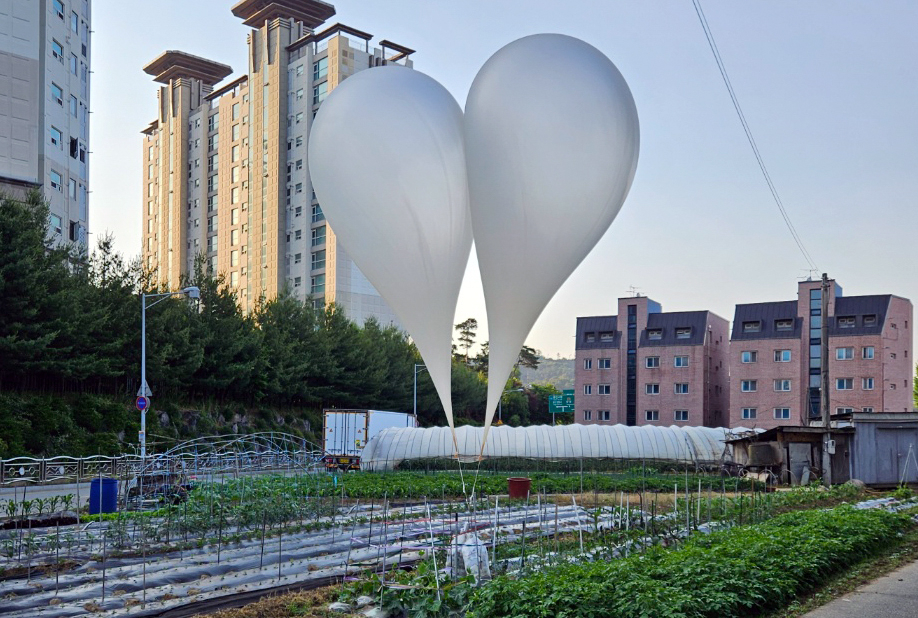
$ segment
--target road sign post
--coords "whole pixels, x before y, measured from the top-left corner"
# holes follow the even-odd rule
[[[142,445],[143,451],[142,456],[145,456],[146,433],[145,428],[146,425],[145,420],[146,412],[150,405],[150,401],[148,397],[143,395],[139,395],[136,400],[135,404],[137,409],[141,412],[141,428],[138,434],[139,443]]]
[[[554,395],[549,395],[548,401],[549,403],[549,410],[552,415],[552,425],[556,424],[555,415],[562,413],[574,413],[574,391],[571,389],[565,389],[562,394]]]

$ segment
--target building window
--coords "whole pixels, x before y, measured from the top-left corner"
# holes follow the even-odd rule
[[[774,382],[774,390],[778,392],[787,392],[791,391],[791,379],[775,379]]]
[[[314,87],[313,92],[313,105],[318,104],[322,102],[327,97],[328,89],[328,85],[327,81],[321,83]]]
[[[688,410],[674,410],[674,420],[678,422],[688,422]]]
[[[302,236],[302,230],[298,229],[294,231],[294,240],[301,240]]]
[[[78,115],[78,101],[75,96],[71,95],[70,100],[70,112],[72,117],[76,118]]]
[[[790,419],[790,408],[774,408],[774,419],[781,420],[786,420]]]
[[[853,408],[849,407],[837,407],[836,410],[836,414],[849,414],[853,413]]]
[[[689,356],[674,356],[674,367],[678,368],[689,367]]]
[[[592,359],[584,359],[584,370],[591,370],[592,368]]]
[[[62,135],[60,130],[53,126],[50,126],[50,136],[51,144],[57,146],[60,150],[62,143]]]
[[[295,146],[298,147],[302,146],[303,142],[303,137],[301,136],[297,136],[295,139]]]
[[[648,339],[651,340],[662,340],[662,329],[648,329],[647,331]]]
[[[600,342],[612,342],[614,339],[614,332],[610,331],[600,332]]]
[[[794,319],[780,319],[775,321],[775,327],[776,331],[789,331],[793,330]]]
[[[757,363],[757,351],[741,351],[741,363]]]
[[[320,250],[312,253],[311,264],[311,269],[314,270],[324,268],[326,264],[326,250]]]
[[[72,11],[71,16],[70,24],[70,28],[73,33],[78,34],[79,23],[79,19],[78,14],[74,11]]]
[[[875,326],[877,323],[877,315],[865,315],[863,318],[863,322],[864,326]]]
[[[62,193],[62,178],[60,174],[54,170],[50,170],[49,175],[51,188],[56,190]]]
[[[69,178],[69,197],[74,200],[77,199],[77,181],[73,178]]]
[[[691,327],[682,327],[680,328],[676,328],[675,333],[677,339],[687,339],[691,337]]]
[[[757,408],[742,408],[742,419],[748,420],[749,419],[757,419]]]
[[[328,72],[328,60],[327,56],[313,63],[313,80],[317,81],[326,77]]]
[[[294,280],[294,287],[297,288],[301,287],[301,281],[302,281],[301,277],[295,277]]]
[[[689,383],[676,383],[674,386],[674,394],[689,394]]]
[[[230,235],[230,237],[231,245],[234,246],[239,244],[239,230],[231,230]]]
[[[313,247],[324,244],[326,241],[326,226],[322,226],[311,230],[311,243]]]
[[[583,394],[586,395],[591,395],[592,393],[592,385],[590,384],[585,384],[583,387]]]
[[[837,360],[852,360],[854,357],[854,347],[842,347],[836,349],[836,356]]]
[[[774,350],[774,362],[791,362],[791,350]]]
[[[741,380],[741,392],[757,392],[757,380]]]
[[[322,274],[311,277],[311,295],[325,294],[325,274]]]
[[[872,413],[874,412],[874,408],[872,407],[863,407],[862,410],[862,412],[867,413]]]
[[[601,395],[610,395],[611,393],[611,385],[609,384],[599,384],[598,387],[598,394]]]
[[[55,100],[61,107],[63,104],[63,93],[61,88],[56,84],[52,82],[50,88],[52,99]]]
[[[862,359],[874,359],[875,355],[875,350],[873,346],[869,346],[862,349]]]
[[[645,368],[659,368],[660,364],[660,357],[656,356],[650,356],[645,358]]]
[[[610,369],[611,367],[611,359],[607,358],[600,358],[598,362],[598,368],[601,369]]]
[[[318,204],[312,204],[312,221],[313,223],[321,221],[325,219],[325,217],[320,205]]]
[[[854,328],[856,325],[856,318],[853,316],[839,316],[838,319],[838,326],[841,328]]]
[[[746,321],[742,323],[743,333],[756,333],[761,331],[761,321]]]
[[[610,421],[611,419],[611,414],[610,410],[599,410],[598,412],[599,416],[599,420],[604,421]]]
[[[62,0],[53,0],[54,11],[61,20],[64,20],[64,6]]]
[[[874,390],[874,378],[870,377],[862,378],[862,386],[863,390]]]
[[[70,70],[71,74],[76,75],[77,75],[77,68],[78,64],[77,61],[77,57],[75,54],[71,54],[70,63]]]
[[[660,393],[659,384],[657,383],[646,383],[645,386],[645,394],[650,395],[657,395]]]
[[[49,225],[50,229],[54,234],[58,235],[62,235],[62,218],[54,214],[49,214]]]
[[[232,127],[231,132],[231,137],[232,141],[236,141],[239,139],[240,135],[240,125],[235,123]]]
[[[836,378],[836,390],[853,390],[853,378]]]
[[[592,420],[592,411],[590,410],[584,410],[583,413],[583,419],[586,421]]]
[[[60,62],[63,63],[63,48],[61,44],[56,40],[52,39],[51,47],[52,55],[55,58]]]
[[[645,410],[645,420],[648,422],[654,422],[659,421],[659,410]]]
[[[239,262],[239,250],[232,250],[230,253],[230,267],[234,267],[238,266]]]

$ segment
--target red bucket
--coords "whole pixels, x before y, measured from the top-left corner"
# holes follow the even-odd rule
[[[519,499],[524,500],[528,498],[531,486],[531,479],[526,477],[516,477],[512,478],[508,478],[508,491],[510,499]]]

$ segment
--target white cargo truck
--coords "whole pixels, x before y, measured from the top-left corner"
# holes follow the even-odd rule
[[[417,427],[416,417],[410,414],[389,411],[365,410],[325,409],[324,414],[324,460],[327,470],[360,470],[360,453],[369,440],[384,429],[392,427]]]

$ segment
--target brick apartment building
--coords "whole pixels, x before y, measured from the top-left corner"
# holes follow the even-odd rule
[[[575,389],[575,422],[584,424],[671,425],[725,426],[729,419],[728,345],[729,329],[727,320],[709,311],[663,312],[660,304],[644,296],[618,299],[618,315],[577,318]]]
[[[831,280],[824,300],[820,281],[804,281],[799,284],[797,300],[736,305],[730,346],[730,426],[771,428],[781,425],[806,425],[811,418],[821,418],[821,328],[823,319],[827,320],[829,343],[829,402],[831,412],[904,412],[913,410],[912,303],[907,299],[891,295],[844,297],[841,286]]]

